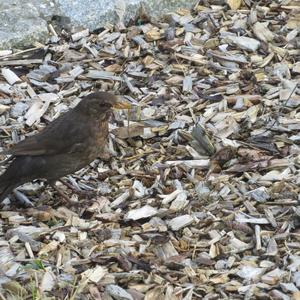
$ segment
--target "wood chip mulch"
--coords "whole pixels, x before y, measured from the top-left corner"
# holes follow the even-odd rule
[[[0,51],[0,129],[2,151],[26,136],[38,132],[59,115],[77,104],[80,98],[95,90],[111,91],[125,96],[134,106],[130,111],[116,112],[111,121],[107,152],[99,154],[100,158],[84,169],[63,179],[78,189],[89,192],[90,197],[75,193],[65,185],[57,183],[79,206],[69,208],[50,186],[41,180],[26,184],[3,202],[0,214],[0,299],[106,299],[124,300],[261,299],[300,300],[300,210],[299,206],[300,162],[300,0],[252,2],[248,0],[208,1],[200,1],[192,10],[179,9],[156,22],[142,12],[124,26],[122,10],[118,12],[120,18],[117,25],[110,25],[95,32],[77,28],[70,32],[54,23],[48,25],[52,35],[47,45],[36,44],[32,49],[16,51]]]

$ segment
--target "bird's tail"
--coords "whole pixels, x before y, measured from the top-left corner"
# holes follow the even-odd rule
[[[21,182],[18,172],[18,170],[17,166],[14,160],[9,166],[5,172],[0,176],[0,202],[6,198],[13,190],[15,188],[20,185],[24,183],[25,182]]]
[[[6,178],[3,180],[1,175],[0,180],[0,202],[6,198],[6,196],[10,194],[16,186],[18,185],[13,182],[9,180],[6,180]]]
[[[14,189],[16,186],[15,184],[11,184],[7,182],[1,182],[0,185],[0,202],[6,198]],[[1,181],[1,177],[0,179]]]

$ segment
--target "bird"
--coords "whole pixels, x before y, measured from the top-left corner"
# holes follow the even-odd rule
[[[112,93],[98,91],[89,94],[82,99],[77,106],[60,116],[49,124],[40,132],[32,136],[26,138],[0,154],[11,155],[11,162],[6,170],[0,177],[0,202],[4,199],[15,189],[19,186],[37,179],[44,179],[62,195],[64,194],[55,187],[55,182],[66,175],[73,173],[83,168],[97,158],[104,150],[108,133],[108,122],[112,113],[112,109],[129,109],[131,105]]]

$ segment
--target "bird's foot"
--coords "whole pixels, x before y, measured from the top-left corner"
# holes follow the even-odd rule
[[[93,191],[81,190],[71,184],[66,181],[62,180],[60,180],[61,182],[75,193],[80,196],[84,198],[91,199],[95,197],[96,193],[97,192]]]
[[[51,184],[51,186],[62,198],[64,200],[70,205],[73,206],[78,206],[80,203],[71,199],[71,198],[60,189],[54,184]]]

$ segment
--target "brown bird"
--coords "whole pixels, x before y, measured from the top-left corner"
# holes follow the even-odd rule
[[[51,186],[62,177],[75,172],[86,166],[99,156],[104,150],[108,133],[108,121],[113,108],[130,108],[129,103],[121,102],[117,96],[106,92],[94,92],[83,98],[81,102],[75,107],[53,121],[46,128],[36,135],[28,137],[24,140],[15,145],[10,149],[1,153],[12,155],[13,160],[4,174],[0,176],[0,201],[2,200],[17,187],[27,182],[37,179],[46,179]]]

